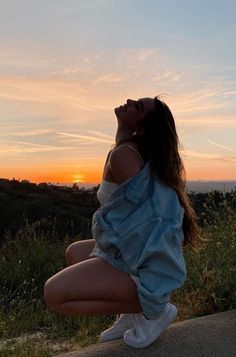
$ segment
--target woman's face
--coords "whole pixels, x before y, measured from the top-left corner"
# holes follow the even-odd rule
[[[122,126],[132,130],[135,130],[139,124],[149,111],[150,111],[154,110],[155,106],[155,102],[153,98],[145,97],[147,98],[143,98],[136,100],[127,99],[126,104],[120,106],[115,108],[114,110],[118,120],[118,124],[122,125]]]

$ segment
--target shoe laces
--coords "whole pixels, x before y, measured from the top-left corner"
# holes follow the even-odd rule
[[[134,333],[138,339],[140,336],[141,338],[145,336],[147,333],[148,332],[146,326],[146,322],[147,324],[149,320],[145,318],[142,314],[135,314],[134,319],[135,319],[134,332]]]
[[[127,314],[118,314],[116,317],[115,323],[113,324],[124,323],[124,324],[127,323],[129,320],[129,318]],[[130,316],[130,318],[132,318],[134,314],[129,314]]]
[[[123,314],[118,314],[116,317],[115,323],[116,323],[122,320],[123,318]]]

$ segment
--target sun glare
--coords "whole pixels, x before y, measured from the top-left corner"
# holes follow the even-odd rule
[[[73,178],[72,182],[75,183],[84,183],[85,181],[84,175],[80,174],[76,174],[72,176]]]

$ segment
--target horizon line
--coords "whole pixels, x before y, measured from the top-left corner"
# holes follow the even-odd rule
[[[87,185],[92,186],[92,185],[96,186],[100,184],[100,181],[99,183],[89,182],[67,182],[47,181],[42,181],[38,182],[30,181],[29,179],[25,178],[26,179],[21,179],[13,177],[12,179],[1,177],[0,176],[0,180],[5,180],[12,181],[14,180],[20,182],[28,182],[34,184],[51,184],[60,186],[64,185],[69,186],[67,185],[72,186],[76,184],[78,186],[82,186]],[[232,179],[192,179],[186,180],[187,184],[189,182],[214,182],[223,183],[221,184],[228,182],[236,182],[236,178]]]

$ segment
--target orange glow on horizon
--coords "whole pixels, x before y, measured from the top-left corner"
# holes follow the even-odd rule
[[[216,166],[213,168],[208,165],[208,166],[205,164],[201,164],[202,168],[192,166],[191,169],[189,166],[189,170],[186,166],[186,177],[187,181],[199,181],[203,180],[210,181],[236,181],[236,177],[235,172],[231,167],[225,167],[223,170],[221,166],[214,165]]]
[[[63,183],[67,184],[71,184],[76,183],[79,185],[89,183],[96,185],[100,183],[102,174],[101,171],[92,171],[82,172],[81,170],[79,174],[74,174],[70,172],[58,172],[58,171],[46,173],[47,172],[29,172],[31,171],[26,172],[22,168],[21,172],[24,172],[24,174],[17,172],[11,172],[8,174],[0,174],[1,178],[12,180],[13,178],[17,180],[27,180],[34,183],[40,183],[44,182],[49,183],[63,184]]]
[[[11,180],[14,178],[17,180],[28,180],[37,184],[43,182],[59,184],[71,184],[76,183],[79,185],[87,184],[91,184],[98,185],[102,178],[102,170],[89,170],[87,167],[86,170],[80,170],[77,174],[73,173],[68,170],[63,172],[58,170],[51,170],[51,172],[45,172],[38,170],[38,172],[28,170],[27,173],[24,169],[20,170],[13,171],[7,174],[2,173],[0,178],[5,178]],[[187,181],[197,181],[206,180],[210,181],[219,180],[223,181],[228,180],[236,180],[235,175],[230,170],[226,170],[222,171],[222,169],[218,167],[214,167],[214,171],[210,168],[205,167],[201,169],[192,167],[190,170],[186,170],[186,177]]]

